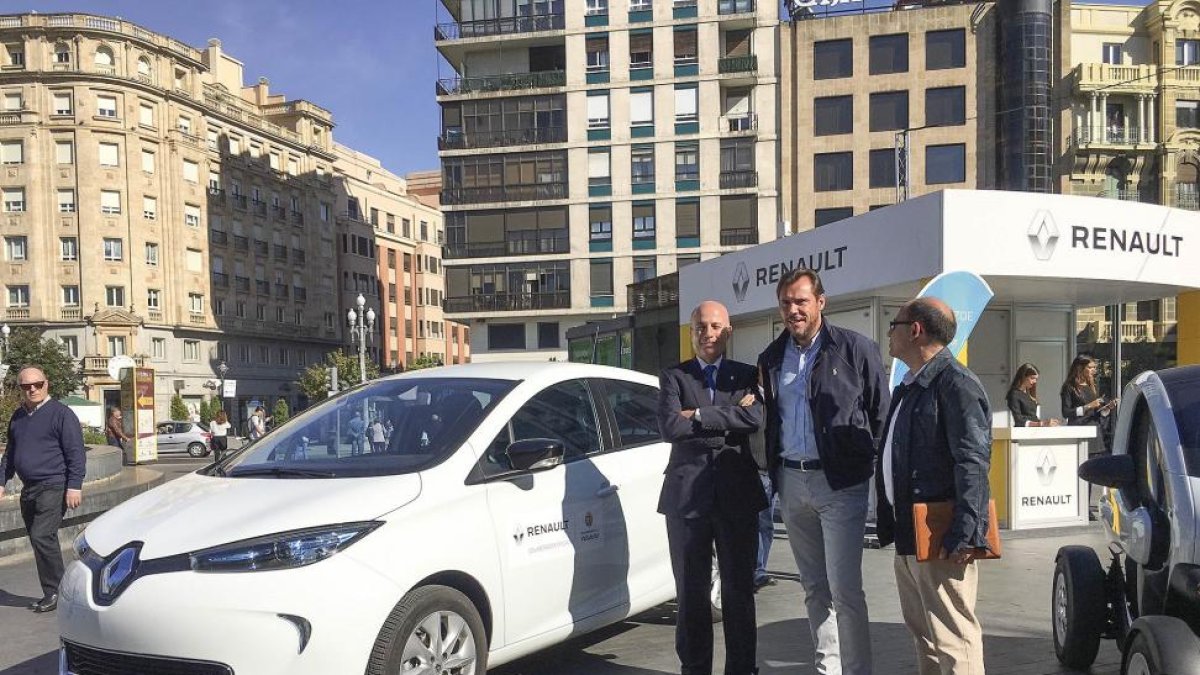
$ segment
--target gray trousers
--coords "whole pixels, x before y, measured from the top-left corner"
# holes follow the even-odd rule
[[[58,484],[26,486],[20,496],[20,509],[33,551],[43,598],[56,594],[65,566],[59,543],[58,531],[66,511],[65,500],[66,485]]]
[[[872,666],[868,611],[862,580],[862,553],[870,482],[835,491],[831,489],[823,471],[806,472],[781,466],[778,487],[783,516],[805,596],[805,604],[816,655],[816,670],[822,675],[870,675]]]

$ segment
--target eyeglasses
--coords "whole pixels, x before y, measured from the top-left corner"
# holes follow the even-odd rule
[[[20,383],[19,386],[24,390],[29,392],[42,389],[46,384],[46,380],[27,383]]]
[[[918,323],[917,321],[907,320],[893,320],[889,322],[889,331],[890,331],[899,325],[910,325]]]

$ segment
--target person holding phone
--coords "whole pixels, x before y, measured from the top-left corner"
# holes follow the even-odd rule
[[[1092,454],[1107,453],[1113,412],[1119,399],[1108,400],[1099,394],[1095,379],[1098,366],[1095,358],[1080,354],[1073,360],[1060,392],[1063,413],[1069,425],[1082,426],[1096,426],[1098,430],[1099,449],[1093,449]]]

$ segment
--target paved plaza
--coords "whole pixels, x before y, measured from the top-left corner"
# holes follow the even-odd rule
[[[1003,560],[982,563],[979,611],[984,627],[988,675],[1044,675],[1074,672],[1062,669],[1054,658],[1049,619],[1049,600],[1054,554],[1061,545],[1084,542],[1102,548],[1101,535],[1092,532],[1066,537],[1006,539]],[[673,605],[667,604],[622,623],[491,671],[498,675],[654,675],[678,672],[673,651]],[[798,583],[787,540],[777,536],[769,566],[778,581],[758,594],[759,648],[763,675],[813,673],[811,643]],[[0,565],[0,623],[4,633],[0,643],[0,675],[53,675],[56,671],[57,630],[54,615],[34,615],[23,608],[36,593],[36,578],[30,559]],[[871,613],[876,674],[915,673],[912,647],[901,621],[892,568],[891,550],[869,550],[865,552],[866,587]],[[1106,642],[1091,673],[1095,675],[1118,675],[1120,658],[1114,646]]]

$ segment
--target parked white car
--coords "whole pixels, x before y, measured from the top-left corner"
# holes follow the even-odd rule
[[[60,586],[61,673],[165,672],[242,675],[418,672],[471,675],[660,604],[674,597],[664,520],[655,510],[670,445],[660,440],[656,419],[656,378],[626,370],[585,364],[466,364],[381,379],[316,406],[224,461],[127,501],[96,520],[76,542],[77,555]],[[390,419],[394,427],[383,452],[374,452],[349,432],[363,420]]]

